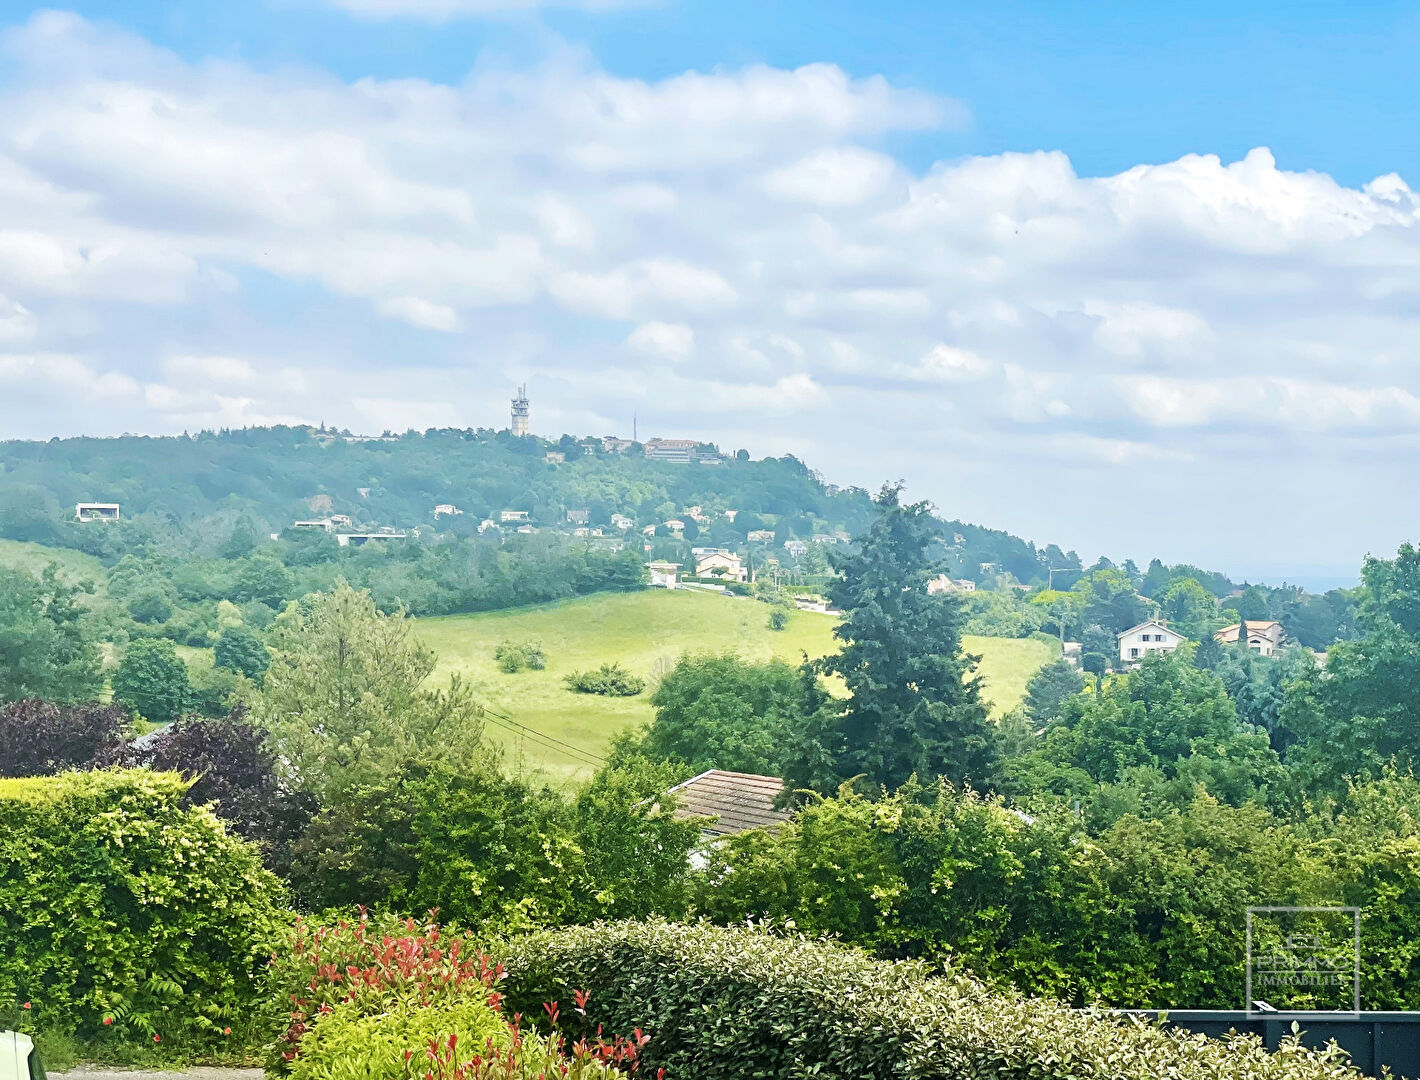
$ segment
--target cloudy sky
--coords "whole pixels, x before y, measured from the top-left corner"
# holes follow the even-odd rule
[[[760,454],[793,452],[840,484],[902,479],[946,513],[1094,554],[1197,562],[1242,576],[1323,584],[1352,577],[1361,557],[1419,533],[1414,482],[1420,442],[1420,201],[1420,12],[1413,3],[1190,4],[1095,2],[887,3],[720,0],[259,0],[228,4],[109,0],[60,11],[0,4],[0,436],[33,438],[319,421],[362,430],[505,424],[512,388],[527,381],[536,433],[618,433],[697,437]]]

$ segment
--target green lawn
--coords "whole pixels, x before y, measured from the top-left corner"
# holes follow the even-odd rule
[[[628,594],[601,594],[550,605],[473,615],[419,619],[418,634],[439,656],[438,680],[456,672],[472,682],[481,698],[494,709],[551,737],[598,754],[615,732],[650,720],[649,694],[620,699],[572,693],[561,681],[566,673],[616,661],[653,682],[685,651],[734,651],[753,660],[779,656],[796,663],[804,653],[816,657],[833,649],[833,616],[794,611],[784,632],[767,629],[768,606],[755,601],[687,591],[646,590]],[[1026,681],[1052,656],[1052,647],[1036,640],[969,637],[965,648],[983,657],[980,667],[996,714],[1010,709],[1023,698]],[[540,746],[491,724],[487,735],[502,742],[512,759],[520,755],[531,770],[566,777],[586,771],[570,754]],[[497,670],[492,650],[502,640],[541,642],[549,661],[546,670],[508,675]]]
[[[102,592],[106,578],[106,570],[98,559],[78,551],[70,549],[48,547],[35,543],[0,539],[0,567],[25,570],[37,576],[51,563],[58,564],[62,579],[72,582],[89,580]]]

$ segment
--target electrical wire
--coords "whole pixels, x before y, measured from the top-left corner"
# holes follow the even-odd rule
[[[583,764],[598,767],[606,764],[606,760],[600,756],[558,739],[486,706],[484,708],[485,717],[496,725],[516,734],[528,737],[545,749],[559,752]]]

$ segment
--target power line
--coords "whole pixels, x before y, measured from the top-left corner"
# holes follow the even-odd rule
[[[517,734],[531,738],[545,749],[559,751],[572,758],[594,767],[605,765],[607,761],[599,755],[558,739],[486,706],[483,710],[495,725]]]

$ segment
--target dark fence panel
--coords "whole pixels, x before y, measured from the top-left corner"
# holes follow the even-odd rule
[[[1165,1018],[1166,1024],[1211,1036],[1223,1036],[1231,1030],[1258,1035],[1269,1048],[1275,1048],[1297,1023],[1304,1045],[1320,1047],[1333,1039],[1350,1054],[1355,1066],[1371,1076],[1379,1076],[1382,1068],[1388,1066],[1395,1077],[1420,1078],[1420,1012],[1368,1012],[1332,1015],[1278,1013],[1249,1015],[1246,1011],[1210,1010],[1176,1010],[1165,1012],[1150,1010],[1129,1010],[1140,1015]]]

